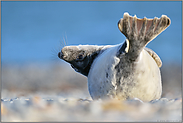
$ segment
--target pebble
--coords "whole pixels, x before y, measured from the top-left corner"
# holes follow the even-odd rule
[[[36,95],[31,97],[18,97],[7,99],[8,98],[1,99],[1,111],[2,115],[1,119],[5,122],[18,121],[37,121],[35,122],[44,121],[51,121],[71,121],[69,122],[76,121],[110,121],[119,122],[128,121],[132,122],[137,121],[154,121],[163,120],[170,121],[173,119],[177,121],[181,121],[182,115],[182,98],[171,99],[163,98],[157,100],[153,100],[149,102],[144,102],[140,99],[136,98],[130,100],[122,101],[117,101],[113,100],[105,101],[97,100],[99,101],[93,101],[88,99],[80,98],[65,98],[63,97],[47,98]]]

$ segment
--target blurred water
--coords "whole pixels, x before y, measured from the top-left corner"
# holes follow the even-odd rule
[[[40,2],[36,1],[32,2],[20,2],[2,1],[1,5],[1,59],[2,63],[17,63],[38,62],[42,63],[51,62],[53,57],[57,60],[57,53],[61,47],[61,42],[64,37],[68,45],[89,44],[96,44],[100,45],[113,44],[117,44],[123,42],[125,39],[124,35],[121,34],[117,27],[117,23],[120,18],[122,18],[124,12],[129,12],[130,15],[138,15],[136,16],[142,18],[145,16],[148,18],[159,17],[163,14],[167,15],[171,20],[171,24],[169,28],[161,34],[154,40],[148,46],[156,52],[161,58],[163,62],[174,61],[181,63],[181,48],[182,36],[181,29],[182,25],[181,14],[181,1],[171,2],[172,1],[166,2],[127,2],[123,1],[117,2],[60,2],[62,1],[54,2]],[[54,48],[56,51],[53,56],[52,52]]]

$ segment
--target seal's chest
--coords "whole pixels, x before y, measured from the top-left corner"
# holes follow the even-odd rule
[[[116,54],[118,50],[118,45],[111,47],[106,50],[96,58],[92,65],[88,75],[88,86],[90,94],[94,99],[103,97],[104,96],[109,94],[111,89],[114,89],[116,84],[115,85],[116,81],[115,75],[116,73],[115,66],[119,63],[120,59],[116,57]]]

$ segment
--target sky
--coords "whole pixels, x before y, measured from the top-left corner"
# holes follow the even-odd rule
[[[55,1],[51,2],[40,1],[42,2],[35,1],[31,2],[25,1],[18,2],[6,1],[1,1],[1,62],[9,64],[17,64],[39,62],[41,63],[59,60],[57,55],[65,41],[69,45],[89,44],[104,45],[115,45],[124,42],[125,36],[118,31],[117,23],[123,16],[123,12],[127,12],[132,16],[136,15],[140,18],[146,17],[151,18],[158,17],[159,19],[163,13],[171,19],[171,25],[155,39],[146,46],[151,48],[159,55],[163,62],[167,62],[172,61],[180,63],[182,58],[182,11],[181,1],[165,1],[161,2],[157,1],[149,2],[140,1],[140,2],[135,1],[101,2],[91,2],[87,1],[83,2],[71,2]]]

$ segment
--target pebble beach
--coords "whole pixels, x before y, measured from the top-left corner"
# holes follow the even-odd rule
[[[1,1],[1,23],[2,27],[1,32],[2,37],[1,40],[1,122],[182,122],[182,46],[182,16],[182,1],[168,1],[164,2],[160,1],[109,1],[104,2],[94,1],[72,1],[43,1],[45,2],[37,1]],[[161,59],[163,63],[162,67],[160,68],[162,80],[162,95],[160,99],[146,102],[136,98],[123,101],[115,100],[92,100],[88,91],[87,77],[75,72],[69,64],[58,58],[58,53],[64,46],[77,45],[114,45],[124,42],[126,38],[118,29],[117,23],[123,16],[124,11],[133,16],[135,15],[139,18],[152,18],[156,17],[160,18],[163,15],[167,15],[171,20],[171,26],[146,46],[156,52]]]
[[[100,100],[94,101],[91,98],[87,89],[87,78],[75,72],[68,64],[62,65],[51,65],[50,67],[46,67],[43,65],[31,65],[22,67],[16,66],[2,66],[2,81],[1,104],[1,121],[6,122],[55,122],[53,121],[62,122],[68,122],[66,121],[75,122],[75,121],[82,122],[124,122],[136,122],[134,121],[142,122],[146,122],[150,121],[155,122],[182,122],[182,108],[181,83],[179,83],[181,80],[181,72],[179,76],[179,67],[172,68],[173,73],[178,72],[174,75],[168,73],[166,67],[162,68],[163,90],[162,98],[158,100],[153,100],[150,102],[144,102],[136,98],[129,100],[124,101],[114,100],[110,100],[104,101]],[[173,84],[171,83],[173,80]]]
[[[68,121],[72,122],[77,121],[81,122],[82,121],[88,122],[99,121],[111,122],[111,121],[115,122],[128,121],[133,122],[138,121],[142,121],[165,122],[163,121],[172,122],[180,122],[182,118],[181,111],[182,113],[182,99],[178,98],[176,99],[172,99],[162,98],[159,100],[155,100],[151,102],[145,103],[137,99],[130,100],[126,101],[104,101],[106,102],[100,101],[93,101],[89,99],[81,98],[64,98],[59,96],[55,98],[45,98],[40,95],[35,95],[31,97],[22,97],[11,99],[1,99],[1,105],[2,121],[16,121],[20,122],[25,121],[23,122],[33,121],[31,122],[60,121],[64,122]]]

